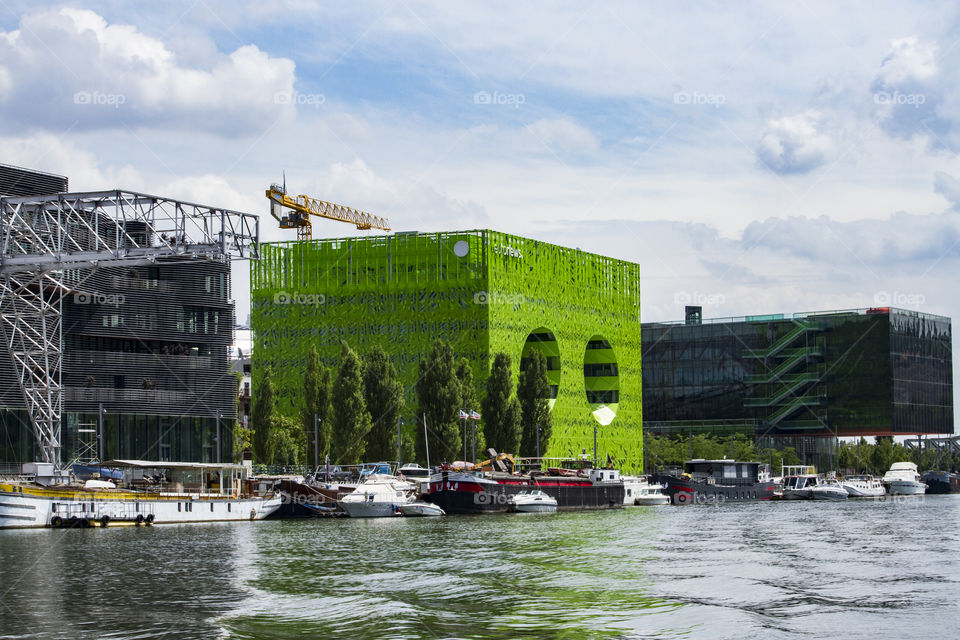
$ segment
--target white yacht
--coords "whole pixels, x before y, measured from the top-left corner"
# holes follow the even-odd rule
[[[869,475],[857,475],[846,477],[841,483],[850,498],[873,498],[885,496],[886,491],[881,481],[873,476]]]
[[[414,495],[415,485],[386,474],[371,474],[354,491],[340,498],[339,504],[350,517],[387,517],[400,515],[400,506],[414,501]]]
[[[416,482],[429,481],[430,475],[430,470],[423,467],[416,463],[407,463],[397,469],[396,475],[407,481]]]
[[[834,501],[845,500],[849,497],[846,489],[835,479],[829,479],[819,483],[809,489],[809,497],[815,500],[827,500]]]
[[[670,498],[662,492],[664,486],[655,482],[651,484],[646,476],[632,477],[623,477],[624,489],[624,505],[631,506],[646,506],[665,505],[670,503]]]
[[[928,486],[920,480],[920,476],[917,469],[917,465],[911,462],[897,462],[892,464],[891,468],[883,477],[882,481],[891,495],[911,495],[924,494]]]
[[[534,490],[532,491],[522,491],[516,494],[509,499],[508,503],[510,510],[518,512],[532,512],[537,513],[556,512],[558,505],[557,500],[540,490]]]

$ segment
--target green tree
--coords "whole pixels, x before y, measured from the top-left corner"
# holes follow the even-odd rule
[[[485,439],[488,445],[500,453],[517,453],[520,443],[520,425],[521,411],[519,402],[513,394],[513,387],[510,357],[504,353],[496,353],[486,385],[486,393],[482,402]]]
[[[298,421],[287,416],[275,415],[270,433],[270,442],[269,447],[272,457],[270,464],[287,466],[302,465],[305,460],[305,444],[306,436]]]
[[[466,411],[475,411],[480,412],[481,408],[478,400],[470,361],[466,358],[461,358],[456,368],[456,376],[459,382],[461,399],[458,407]],[[482,428],[478,428],[476,421],[470,420],[465,428],[466,446],[469,455],[476,451],[480,458],[487,457],[482,453],[487,449]]]
[[[426,415],[431,461],[443,460],[450,461],[456,459],[461,443],[458,415],[461,401],[461,384],[456,375],[453,350],[449,344],[439,339],[434,343],[427,360],[420,360],[416,388],[418,406],[417,410],[416,449],[418,459],[422,462],[426,462],[426,444],[423,421]]]
[[[337,375],[333,385],[332,400],[333,407],[331,431],[331,459],[338,464],[355,464],[361,461],[365,452],[365,439],[371,428],[371,419],[364,400],[362,366],[359,357],[347,344],[343,342]]]
[[[374,349],[363,357],[363,381],[366,406],[372,420],[372,427],[366,438],[366,457],[372,461],[380,461],[393,460],[397,454],[397,427],[400,414],[404,404],[404,387],[397,379],[396,371],[387,354],[378,344]]]
[[[305,460],[316,466],[321,465],[329,452],[331,428],[331,380],[330,371],[320,363],[318,350],[314,347],[309,351],[304,379],[304,403],[301,410],[300,423],[304,434]],[[314,435],[316,427],[316,434],[318,459],[314,461]],[[320,420],[315,426],[315,416]]]
[[[255,386],[252,399],[251,418],[253,433],[253,445],[254,457],[257,462],[263,464],[270,464],[272,460],[271,441],[270,435],[274,424],[275,400],[275,393],[272,381],[272,373],[270,368],[266,367],[263,371],[257,385]]]
[[[550,387],[547,375],[547,361],[543,354],[533,349],[527,358],[521,358],[521,367],[517,387],[517,396],[521,409],[521,438],[519,452],[521,456],[530,457],[546,454],[552,430],[552,424],[549,406]]]
[[[894,447],[892,436],[876,436],[876,444],[873,449],[871,456],[872,473],[875,475],[881,475],[885,474],[895,460],[896,454]]]

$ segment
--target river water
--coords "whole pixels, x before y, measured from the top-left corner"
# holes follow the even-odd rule
[[[334,519],[76,530],[0,531],[0,638],[701,638],[943,638],[960,636],[960,495],[946,495],[845,503],[795,502],[631,508],[606,512],[364,520]]]

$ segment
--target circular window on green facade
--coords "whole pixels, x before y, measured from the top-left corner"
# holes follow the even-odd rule
[[[617,363],[614,351],[608,340],[596,334],[588,341],[584,356],[584,384],[586,392],[586,399],[590,406],[593,417],[602,425],[607,425],[612,422],[616,415],[619,399],[619,376]]]
[[[560,364],[560,355],[559,346],[553,333],[545,327],[541,327],[532,331],[528,336],[525,342],[521,356],[521,368],[523,368],[525,361],[533,352],[537,352],[544,356],[546,361],[547,377],[549,387],[548,402],[549,408],[552,410],[556,400],[559,387],[561,369]]]

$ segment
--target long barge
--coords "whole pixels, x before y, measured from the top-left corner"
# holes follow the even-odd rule
[[[765,473],[761,474],[761,462],[741,462],[726,459],[718,460],[693,459],[685,462],[683,473],[661,473],[654,475],[654,481],[664,485],[664,491],[670,498],[672,504],[717,504],[727,502],[738,502],[773,499],[776,484]]]
[[[558,510],[579,510],[621,508],[624,500],[624,487],[619,471],[608,469],[592,469],[580,473],[567,475],[547,472],[535,472],[525,475],[502,473],[490,473],[479,475],[464,472],[446,471],[431,475],[428,486],[422,493],[425,500],[440,507],[449,514],[470,514],[504,512],[509,509],[510,499],[521,491],[540,490],[557,500]]]
[[[104,468],[122,470],[123,481],[89,480],[82,485],[63,483],[61,476],[52,476],[52,482],[36,476],[31,480],[0,480],[0,529],[11,528],[78,527],[233,521],[263,519],[281,506],[280,495],[253,495],[244,489],[246,468],[240,465],[115,460],[103,463]]]

